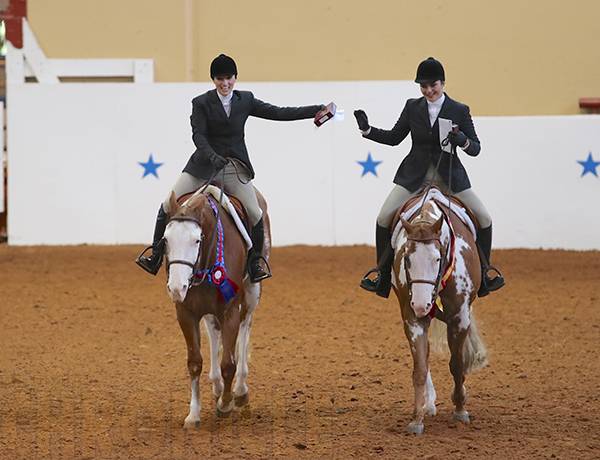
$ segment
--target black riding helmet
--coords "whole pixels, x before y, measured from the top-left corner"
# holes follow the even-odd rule
[[[420,84],[423,83],[432,83],[438,80],[445,82],[445,74],[444,69],[441,63],[432,57],[429,57],[428,59],[421,62],[418,67],[415,82]]]
[[[213,60],[210,67],[210,71],[211,79],[218,77],[232,76],[233,75],[237,77],[237,67],[235,61],[231,57],[221,54]]]

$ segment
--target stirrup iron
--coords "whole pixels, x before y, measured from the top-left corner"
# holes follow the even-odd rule
[[[379,269],[375,268],[370,270],[365,274],[363,278],[359,284],[360,287],[370,292],[376,292],[379,285],[380,279]],[[377,276],[373,279],[369,279],[369,275],[373,273],[377,273]]]
[[[247,266],[248,275],[250,276],[252,283],[257,283],[268,278],[272,277],[272,273],[269,265],[265,257],[261,254],[256,254],[252,259],[248,259]],[[250,272],[250,263],[258,259],[263,261],[266,267],[265,274],[260,276],[256,278],[253,278]]]

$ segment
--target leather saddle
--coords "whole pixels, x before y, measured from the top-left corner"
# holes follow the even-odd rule
[[[245,228],[249,235],[251,234],[250,222],[247,211],[242,204],[241,201],[231,195],[225,194],[229,199],[233,205]],[[183,195],[176,201],[180,205],[190,198],[193,195],[198,191],[196,189],[195,191]],[[214,184],[219,188],[218,184]]]
[[[426,192],[425,190],[412,197],[404,203],[404,205],[399,208],[395,215],[391,229],[396,228],[402,214],[409,210],[421,200]],[[481,228],[475,215],[463,201],[452,195],[450,199],[453,204],[465,210],[466,214],[471,220],[476,230]],[[447,211],[448,207],[448,195],[444,194],[438,187],[432,186],[431,189],[435,189],[444,195],[446,201],[438,204],[442,205]]]

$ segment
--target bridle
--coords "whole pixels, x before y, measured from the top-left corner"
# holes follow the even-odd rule
[[[171,265],[176,264],[181,264],[186,265],[192,268],[192,273],[188,280],[188,287],[190,288],[205,281],[208,273],[207,269],[209,260],[206,257],[206,265],[202,271],[203,275],[201,279],[197,281],[195,274],[199,272],[198,267],[200,260],[202,244],[201,240],[199,247],[197,256],[195,262],[191,262],[183,259],[170,260],[166,265],[167,273]],[[202,224],[199,218],[187,216],[172,216],[168,222],[175,221],[187,221],[195,223],[202,231]],[[201,194],[206,197],[205,192],[208,186],[212,184],[219,171],[215,170],[211,177],[201,189],[194,194],[196,195]],[[222,207],[222,203],[224,192],[223,188],[220,188],[220,192],[216,217],[218,222]],[[209,255],[215,243],[215,240],[217,236],[217,227],[215,224],[211,237],[208,252]],[[224,184],[225,174],[225,168],[221,168],[222,179],[221,184]],[[229,160],[236,168],[236,173],[239,175],[236,164],[230,158]]]
[[[194,262],[189,261],[184,259],[179,259],[169,260],[166,266],[168,272],[171,265],[180,264],[188,266],[192,268],[192,272],[188,280],[188,287],[190,288],[194,285],[195,275],[197,271],[197,267],[200,259],[202,240],[199,245],[198,253]],[[191,222],[196,224],[201,230],[202,226],[201,222],[198,218],[187,216],[174,216],[169,219],[169,222],[175,221],[182,222]]]
[[[412,284],[430,284],[434,286],[434,290],[432,294],[432,304],[435,304],[439,295],[442,279],[445,269],[446,262],[447,248],[443,246],[440,239],[436,237],[422,238],[409,237],[406,241],[420,242],[424,243],[433,242],[438,242],[440,249],[440,261],[438,269],[438,273],[435,280],[423,279],[411,279],[405,259],[404,264],[404,269],[407,282],[409,295],[412,296]]]
[[[440,288],[445,269],[448,247],[443,246],[440,239],[436,237],[424,238],[414,238],[409,237],[406,241],[423,242],[423,243],[437,241],[439,245],[441,254],[440,258],[440,262],[437,275],[435,280],[419,279],[411,280],[407,267],[405,262],[405,273],[408,285],[409,296],[412,295],[412,284],[430,284],[434,286],[434,290],[432,294],[432,304],[435,304],[440,292]],[[449,191],[448,202],[448,208],[451,209],[451,201],[452,191],[451,187],[452,169],[452,158],[456,153],[456,146],[453,145],[449,161],[449,168],[448,187]],[[433,184],[434,176],[432,176],[426,188],[420,209],[417,214],[421,212],[426,201],[430,190]],[[447,146],[449,142],[448,136],[441,142],[442,146]],[[436,167],[438,172],[442,156],[440,153]]]
[[[432,305],[435,305],[442,287],[442,281],[445,272],[449,265],[447,261],[448,249],[452,244],[451,240],[445,247],[438,237],[420,238],[408,237],[406,241],[421,242],[425,243],[438,241],[440,249],[440,261],[438,269],[438,273],[435,280],[419,279],[411,280],[406,261],[404,263],[404,268],[408,286],[409,295],[412,297],[412,284],[430,284],[434,286],[432,297]],[[452,211],[452,190],[451,186],[452,172],[452,160],[454,155],[457,155],[455,146],[454,144],[449,158],[448,197],[448,209]],[[433,174],[426,188],[421,206],[417,213],[420,214],[427,200],[427,197],[434,181],[434,176]],[[441,163],[442,154],[440,154],[436,166],[436,171],[438,171]],[[442,146],[447,146],[449,142],[449,137],[447,136],[441,143]],[[451,236],[450,240],[453,239],[453,230],[449,218],[447,221],[450,228]]]

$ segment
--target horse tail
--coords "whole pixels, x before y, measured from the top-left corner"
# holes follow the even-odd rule
[[[447,339],[447,324],[435,318],[430,322],[429,333],[430,350],[434,353],[445,356],[449,355],[449,349]]]
[[[484,344],[479,335],[476,322],[471,309],[470,316],[470,326],[463,347],[463,357],[464,371],[465,375],[484,368],[488,363],[488,354]]]
[[[479,335],[477,327],[476,321],[471,310],[470,317],[470,326],[463,347],[463,362],[465,375],[481,369],[488,364],[488,354],[484,344]],[[446,356],[450,354],[447,339],[447,324],[437,319],[433,319],[430,324],[429,332],[430,350],[434,353]]]

